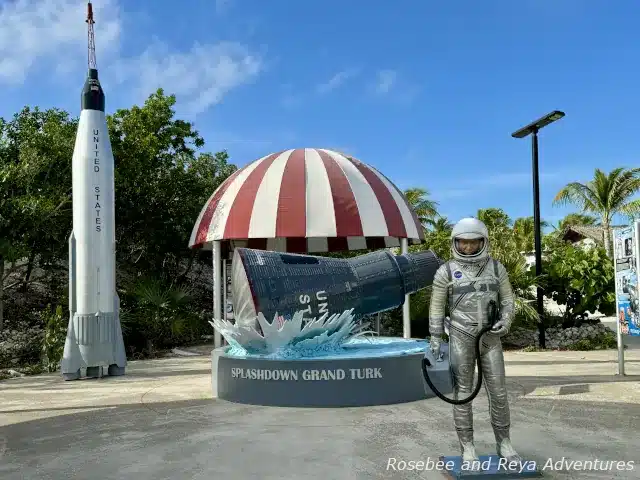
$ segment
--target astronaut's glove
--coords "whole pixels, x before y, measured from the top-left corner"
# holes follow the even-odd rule
[[[437,360],[439,359],[440,355],[441,340],[440,337],[431,335],[430,340],[430,350],[434,358]]]
[[[498,320],[494,325],[490,333],[495,336],[502,337],[508,334],[510,329],[510,323],[504,320]]]

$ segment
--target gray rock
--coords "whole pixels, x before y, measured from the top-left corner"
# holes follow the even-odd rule
[[[584,339],[593,339],[605,334],[611,334],[610,329],[605,325],[601,323],[585,325],[579,327],[572,327],[565,329],[554,327],[547,329],[545,334],[547,348],[566,348]],[[516,347],[521,348],[538,345],[538,331],[519,328],[515,328],[503,339],[505,344]]]

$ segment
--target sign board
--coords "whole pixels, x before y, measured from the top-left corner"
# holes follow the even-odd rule
[[[640,221],[636,221],[632,226],[614,229],[614,241],[616,304],[616,314],[618,322],[618,328],[621,333],[627,335],[640,336],[640,286],[638,282],[638,275],[640,256]]]
[[[421,400],[436,396],[425,384],[421,367],[424,352],[404,353],[398,355],[359,357],[319,357],[300,359],[283,359],[250,357],[236,357],[225,353],[224,349],[217,349],[212,352],[212,385],[214,397],[237,403],[268,406],[309,407],[350,407],[376,405],[390,405]],[[430,376],[439,390],[448,395],[453,389],[448,363],[447,368],[433,371]]]
[[[229,321],[234,320],[233,301],[232,286],[231,272],[232,274],[232,267],[231,269],[232,261],[230,260],[225,260],[225,270],[224,293],[223,297],[224,301],[224,318]]]

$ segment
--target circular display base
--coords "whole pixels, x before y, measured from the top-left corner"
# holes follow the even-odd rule
[[[383,405],[417,401],[435,396],[424,380],[421,368],[423,353],[398,354],[394,356],[346,358],[272,359],[228,356],[225,352],[229,347],[222,347],[212,351],[212,384],[214,397],[237,403],[267,406],[300,407],[345,407]],[[452,393],[452,383],[447,361],[430,370],[432,382],[445,394]]]

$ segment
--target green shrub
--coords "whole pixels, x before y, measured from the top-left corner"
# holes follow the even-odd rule
[[[130,352],[144,352],[146,356],[154,356],[157,350],[168,348],[175,346],[192,344],[201,340],[203,335],[211,332],[211,328],[205,319],[210,318],[210,312],[199,312],[194,310],[195,294],[193,290],[185,286],[169,284],[157,279],[144,278],[138,280],[126,289],[122,297],[123,303],[121,307],[121,323],[125,340]]]
[[[42,348],[43,357],[42,360],[42,365],[47,372],[55,372],[59,367],[63,355],[68,325],[68,320],[63,313],[62,305],[58,305],[54,311],[49,304],[46,309],[43,311],[41,316],[45,326],[45,333]]]
[[[380,325],[381,335],[386,336],[403,336],[403,331],[402,308],[397,308],[380,314]],[[375,314],[368,318],[370,321],[375,319]]]
[[[587,249],[566,245],[551,252],[544,264],[544,275],[541,282],[547,296],[551,298],[559,305],[566,305],[564,320],[565,325],[576,324],[589,313],[599,312],[606,315],[612,315],[615,311],[614,303],[615,299],[614,269],[613,264],[603,248],[593,248]]]
[[[614,332],[608,332],[589,338],[584,338],[567,347],[567,350],[578,351],[583,351],[598,350],[616,348],[617,346],[617,340]]]

